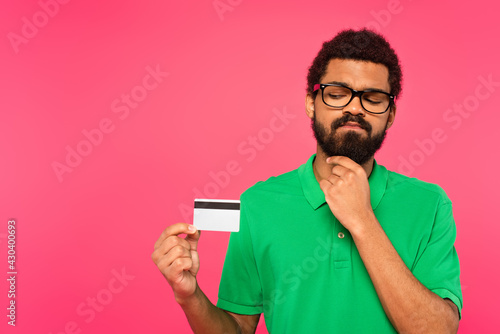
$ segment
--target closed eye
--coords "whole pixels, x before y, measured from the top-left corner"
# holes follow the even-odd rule
[[[328,96],[331,98],[336,99],[340,99],[346,97],[346,95],[337,95],[329,94]]]
[[[381,101],[377,101],[366,98],[367,99],[363,99],[366,101],[370,103],[371,104],[379,104],[383,102]]]

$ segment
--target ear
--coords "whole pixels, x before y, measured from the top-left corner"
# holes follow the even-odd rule
[[[396,113],[396,106],[394,105],[390,107],[388,119],[387,124],[386,130],[387,129],[389,129],[393,124],[395,119]]]
[[[307,94],[305,98],[305,107],[306,115],[311,119],[314,117],[315,107],[314,99],[312,95],[311,94]]]

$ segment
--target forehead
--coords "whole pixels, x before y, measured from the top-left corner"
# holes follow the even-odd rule
[[[387,67],[382,64],[365,61],[346,59],[333,59],[329,61],[325,74],[321,79],[321,83],[339,82],[347,84],[350,87],[357,90],[372,89],[380,89],[388,92],[390,91],[389,78],[389,73]]]

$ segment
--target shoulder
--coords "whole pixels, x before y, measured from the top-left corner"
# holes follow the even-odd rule
[[[291,171],[277,176],[273,176],[264,181],[260,181],[255,184],[246,190],[241,196],[241,200],[246,200],[251,199],[257,197],[262,198],[262,196],[273,196],[278,193],[293,193],[299,190],[301,191],[300,182],[297,169]]]
[[[450,200],[443,188],[436,184],[423,181],[419,179],[406,176],[392,171],[388,171],[386,194],[396,193],[406,197],[410,197],[414,200],[418,201],[425,200],[430,200],[437,201],[441,204],[451,204]]]

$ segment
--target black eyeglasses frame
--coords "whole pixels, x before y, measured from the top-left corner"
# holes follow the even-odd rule
[[[361,91],[355,90],[345,85],[339,84],[315,84],[313,92],[315,92],[321,88],[321,94],[323,103],[328,106],[335,108],[343,108],[347,106],[357,96],[359,97],[361,106],[363,107],[363,109],[372,114],[382,114],[388,111],[395,102],[395,96],[389,93],[376,89],[369,89]],[[347,89],[351,91],[351,97],[349,101],[345,105],[341,106],[333,106],[325,102],[324,97],[324,89],[329,86],[342,87]],[[370,111],[363,106],[362,97],[363,93],[369,93],[372,92],[376,92],[384,94],[389,97],[389,103],[386,109],[382,112],[376,112]]]

